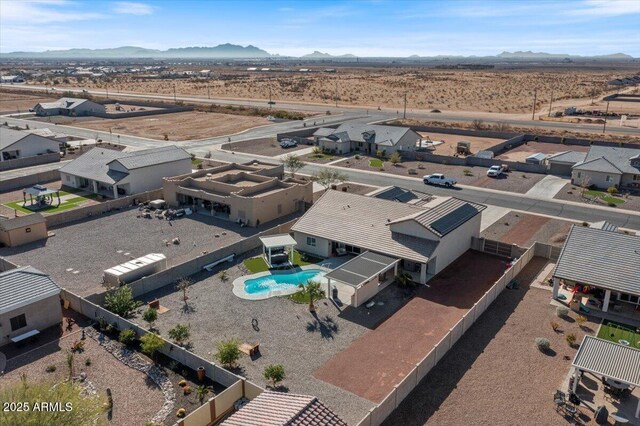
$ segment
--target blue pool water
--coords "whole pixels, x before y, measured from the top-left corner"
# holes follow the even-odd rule
[[[294,273],[274,274],[246,280],[244,284],[245,286],[245,292],[249,294],[261,294],[268,293],[275,290],[289,290],[295,288],[300,284],[305,284],[310,280],[319,281],[324,277],[325,273],[319,269],[309,269]]]

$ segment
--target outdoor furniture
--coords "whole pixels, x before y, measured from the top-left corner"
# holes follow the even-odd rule
[[[259,344],[260,343],[256,344],[243,343],[239,346],[239,350],[249,356],[253,356],[260,353]]]
[[[34,337],[40,333],[39,330],[34,329],[30,331],[14,337],[10,339],[13,343],[18,343],[22,342],[27,339]]]
[[[629,419],[628,419],[619,413],[617,412],[610,414],[610,417],[614,420],[616,425],[619,424],[625,424],[629,423]]]

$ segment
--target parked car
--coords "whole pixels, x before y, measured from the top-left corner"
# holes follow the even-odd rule
[[[431,185],[439,185],[449,187],[456,185],[457,181],[440,173],[436,173],[429,175],[423,176],[423,183]]]
[[[502,166],[494,165],[489,168],[486,173],[488,177],[498,177],[503,174],[504,170]]]
[[[297,146],[297,142],[295,140],[287,139],[283,139],[282,141],[281,139],[280,146],[283,148],[289,148]]]

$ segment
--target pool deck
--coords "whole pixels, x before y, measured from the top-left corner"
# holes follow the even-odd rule
[[[289,289],[283,290],[272,290],[268,292],[256,294],[250,294],[245,291],[245,282],[248,280],[267,276],[278,275],[286,275],[295,273],[306,270],[318,269],[327,273],[331,271],[331,269],[315,264],[311,264],[297,267],[293,270],[275,271],[267,271],[249,275],[242,276],[233,280],[233,294],[240,298],[248,300],[263,300],[268,298],[285,296],[293,294],[299,291],[298,286],[293,286]],[[323,277],[320,282],[323,284],[327,284],[327,279]]]

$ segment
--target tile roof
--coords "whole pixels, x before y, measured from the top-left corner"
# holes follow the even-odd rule
[[[25,266],[0,273],[0,314],[3,314],[38,301],[60,293],[60,287],[46,274],[30,266]]]
[[[413,260],[417,262],[427,262],[439,242],[393,232],[387,224],[392,221],[426,211],[422,207],[333,190],[328,190],[311,207],[292,228],[293,231],[299,232],[359,247],[375,252],[379,252],[392,256]]]
[[[346,426],[347,424],[315,397],[277,392],[265,391],[229,417],[221,424],[227,426],[313,426]]]
[[[612,342],[591,336],[586,335],[573,361],[572,365],[584,371],[588,371],[599,376],[604,376],[611,379],[626,383],[632,386],[640,386],[640,350],[632,347]]]
[[[577,164],[572,167],[573,170],[584,171],[601,172],[606,173],[621,174],[622,170],[617,167],[606,158],[604,157],[600,157],[598,158],[594,158]]]
[[[546,159],[550,162],[555,162],[570,163],[574,164],[579,163],[584,161],[587,155],[587,152],[575,151],[566,151],[550,156]]]
[[[332,139],[339,139],[344,142],[366,142],[386,146],[394,146],[406,133],[411,131],[411,128],[405,127],[364,124],[354,123],[343,123],[334,132],[328,135],[322,135]],[[416,135],[416,140],[419,138]]]
[[[58,108],[67,109],[72,109],[82,104],[83,103],[88,101],[87,99],[77,98],[64,97],[52,102],[39,103],[40,106],[45,109],[54,109]]]
[[[592,145],[589,150],[583,163],[574,166],[574,169],[584,170],[591,171],[602,171],[609,172],[614,169],[609,168],[606,170],[600,170],[599,167],[608,167],[602,162],[590,162],[593,160],[604,158],[607,162],[615,167],[621,173],[640,174],[640,168],[631,165],[631,159],[640,154],[640,149],[634,148],[612,147],[606,146]]]
[[[573,225],[562,250],[554,272],[555,277],[607,289],[636,295],[640,295],[640,236],[630,235],[605,230]]]
[[[125,152],[101,148],[94,148],[81,156],[60,168],[60,172],[69,174],[110,184],[117,183],[129,174],[122,172],[110,169],[109,165],[112,161],[117,160],[124,166],[130,170],[132,169],[190,158],[189,154],[181,148],[174,145],[163,147],[130,152]]]
[[[41,223],[46,223],[46,219],[39,213],[35,213],[8,219],[0,220],[0,230],[9,231],[26,227]]]
[[[6,127],[0,127],[0,149],[4,150],[6,148],[12,145],[16,142],[28,136],[28,134],[20,131],[11,129]]]

